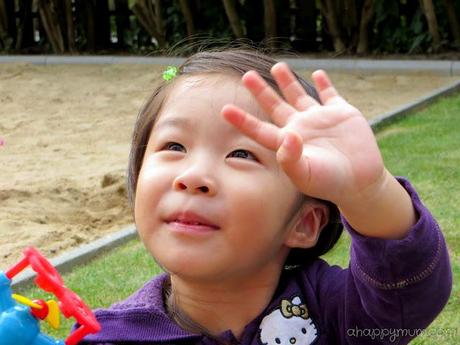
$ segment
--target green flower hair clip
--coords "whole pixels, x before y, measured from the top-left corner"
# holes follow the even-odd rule
[[[177,75],[178,69],[176,66],[168,66],[164,72],[163,73],[163,78],[165,81],[169,81],[171,80]]]

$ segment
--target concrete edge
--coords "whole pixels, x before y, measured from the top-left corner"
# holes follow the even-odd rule
[[[426,106],[441,97],[446,96],[459,90],[460,90],[460,79],[446,86],[437,89],[424,96],[419,98],[412,102],[406,104],[389,112],[385,113],[370,120],[369,123],[374,129],[378,127],[396,119],[401,116],[419,109]]]
[[[329,71],[340,71],[372,73],[389,73],[402,72],[406,73],[425,72],[446,76],[455,76],[460,75],[460,62],[453,60],[382,60],[360,59],[320,59],[298,58],[279,56],[274,56],[278,60],[285,61],[295,68],[314,69],[325,69]],[[174,57],[153,57],[131,56],[70,56],[48,55],[0,55],[0,63],[11,63],[15,62],[42,65],[67,64],[145,64],[178,65],[183,62],[186,58]]]
[[[84,264],[105,251],[111,250],[119,246],[124,244],[137,236],[137,232],[133,224],[122,230],[99,239],[91,243],[84,245],[50,260],[51,264],[58,270],[60,274],[68,272],[76,266],[79,265]],[[22,288],[27,286],[32,282],[36,275],[32,269],[28,268],[13,279],[12,287],[17,288]]]
[[[134,225],[131,225],[120,231],[97,240],[50,260],[53,265],[61,274],[69,271],[77,265],[84,264],[105,251],[108,251],[124,244],[138,235]],[[379,126],[384,125],[415,110],[419,109],[433,102],[441,97],[445,96],[460,90],[460,80],[446,86],[435,90],[429,94],[394,110],[383,114],[369,121],[370,124],[374,129]],[[12,287],[17,288],[22,288],[27,286],[34,281],[35,273],[30,269],[28,269],[13,279]]]

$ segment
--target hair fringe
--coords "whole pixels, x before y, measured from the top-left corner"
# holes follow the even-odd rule
[[[206,33],[195,33],[195,34],[185,37],[174,43],[172,46],[160,49],[152,50],[145,56],[161,55],[168,57],[187,57],[196,53],[203,52],[219,52],[231,49],[246,49],[255,50],[263,54],[268,55],[275,54],[281,56],[293,57],[298,57],[298,54],[292,47],[282,44],[290,38],[281,36],[266,38],[258,42],[256,42],[248,38],[214,37]]]

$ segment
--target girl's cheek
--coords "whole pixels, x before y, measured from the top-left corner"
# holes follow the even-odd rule
[[[155,186],[154,184],[156,171],[150,166],[144,162],[139,173],[137,184],[136,193],[136,208],[139,208],[145,205],[148,200],[148,195],[152,193]]]
[[[174,171],[168,167],[152,160],[146,160],[141,169],[139,174],[135,200],[146,205],[144,206],[150,208],[156,205],[163,194],[172,188],[174,177]]]
[[[159,166],[160,165],[156,164],[153,156],[148,156],[146,157],[145,157],[140,170],[139,175],[139,180],[143,180],[148,179],[150,175],[155,174],[156,170],[155,168],[158,168]]]

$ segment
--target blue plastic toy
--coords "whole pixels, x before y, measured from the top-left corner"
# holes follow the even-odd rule
[[[0,272],[0,345],[76,345],[86,334],[99,332],[100,326],[92,313],[78,295],[64,286],[62,278],[56,270],[39,251],[34,248],[30,247],[24,250],[24,258],[5,272]],[[55,295],[59,302],[38,300],[32,301],[24,297],[12,293],[11,284],[13,277],[30,265],[37,274],[35,282],[40,288]],[[47,320],[53,328],[59,326],[58,308],[66,318],[73,317],[80,326],[64,340],[57,340],[40,332],[39,320]]]

